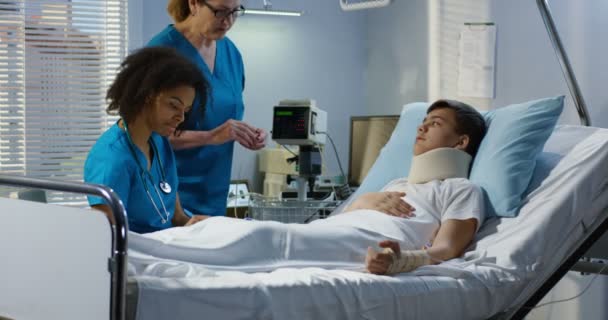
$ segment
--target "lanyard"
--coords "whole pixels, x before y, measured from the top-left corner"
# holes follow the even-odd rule
[[[149,171],[145,169],[139,161],[137,154],[128,129],[126,121],[123,118],[123,123],[129,144],[129,149],[140,170],[140,178],[147,194],[157,213],[161,218],[163,225],[169,220],[169,214],[166,208],[160,192],[155,184],[152,176]],[[154,156],[157,160],[159,164],[159,169],[161,176],[161,181],[159,185],[163,193],[167,194],[171,193],[171,186],[166,180],[164,168],[154,141],[150,138],[148,142],[153,150]],[[152,195],[148,187],[148,180],[150,181],[161,203],[164,214],[164,217],[156,204]]]

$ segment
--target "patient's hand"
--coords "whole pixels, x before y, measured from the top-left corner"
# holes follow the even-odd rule
[[[379,275],[386,275],[390,267],[395,261],[395,259],[400,257],[400,252],[401,254],[399,243],[395,241],[386,240],[379,243],[380,248],[390,248],[393,252],[392,254],[385,251],[379,252],[376,251],[370,247],[367,252],[365,264],[366,264],[366,270],[371,273]]]
[[[425,250],[413,250],[401,251],[398,241],[386,240],[379,243],[380,248],[384,248],[381,252],[377,252],[370,247],[368,250],[365,263],[367,271],[374,274],[383,275],[390,275],[399,273],[412,271],[419,267],[431,264],[433,264],[432,259],[428,252]]]
[[[406,194],[402,192],[373,192],[364,194],[358,198],[348,207],[346,211],[352,211],[362,209],[367,209],[379,211],[390,215],[405,218],[415,216],[414,211],[416,209],[402,199],[402,197]]]

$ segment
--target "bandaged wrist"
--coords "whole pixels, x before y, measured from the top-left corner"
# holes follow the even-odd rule
[[[391,248],[385,248],[382,252],[390,254],[393,256],[393,261],[391,265],[389,265],[387,272],[388,275],[411,271],[421,266],[427,265],[431,264],[431,258],[428,253],[424,250],[412,250],[402,251],[399,257]]]

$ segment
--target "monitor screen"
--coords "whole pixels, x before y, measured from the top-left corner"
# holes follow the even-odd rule
[[[348,173],[348,181],[351,186],[359,186],[374,163],[380,152],[389,139],[399,119],[399,115],[390,115],[388,116],[359,116],[351,117],[349,162]]]

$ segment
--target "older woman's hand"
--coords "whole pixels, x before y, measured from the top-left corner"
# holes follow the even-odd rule
[[[254,150],[258,150],[264,148],[266,143],[267,133],[264,129],[258,128],[254,131],[256,132],[255,144],[249,149]]]
[[[184,226],[189,226],[195,224],[208,218],[210,217],[206,215],[193,215],[186,223]]]
[[[244,147],[253,150],[259,150],[265,146],[266,132],[262,129],[254,127],[242,121],[230,119],[224,123],[211,131],[211,144],[219,145],[231,141],[236,141]]]
[[[415,208],[401,198],[406,194],[402,192],[372,192],[364,194],[358,198],[348,207],[346,211],[351,211],[363,209],[375,210],[394,216],[405,218],[415,216],[414,212]]]

